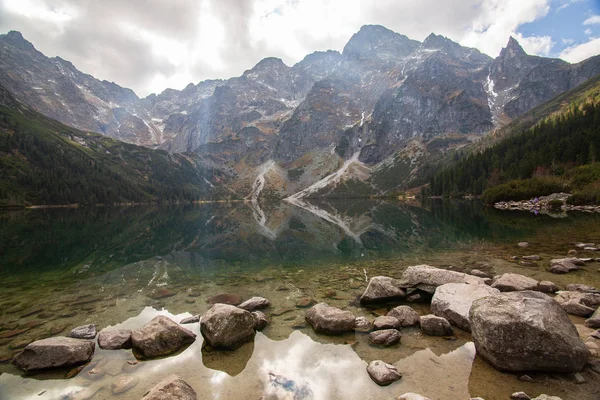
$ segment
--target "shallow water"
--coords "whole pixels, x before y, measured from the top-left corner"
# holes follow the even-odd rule
[[[598,242],[599,216],[575,213],[563,218],[483,208],[479,202],[433,202],[419,206],[396,202],[359,200],[346,202],[288,204],[282,203],[261,204],[259,210],[252,203],[207,204],[181,207],[19,211],[0,214],[0,311],[0,398],[64,399],[70,393],[75,398],[140,398],[150,387],[171,373],[179,373],[198,393],[200,398],[309,399],[393,398],[410,391],[429,396],[432,400],[459,399],[480,396],[488,400],[508,398],[512,392],[522,390],[533,396],[544,392],[568,399],[598,400],[600,382],[593,372],[583,371],[587,382],[577,386],[570,376],[535,375],[536,383],[520,382],[515,375],[500,373],[475,356],[469,334],[456,329],[456,340],[423,337],[417,329],[404,329],[402,343],[388,349],[371,346],[362,333],[333,337],[317,335],[304,325],[304,308],[295,307],[299,298],[309,297],[371,318],[386,311],[359,308],[356,301],[371,276],[384,275],[399,277],[406,266],[424,263],[464,271],[476,268],[495,274],[515,272],[560,284],[585,283],[600,287],[600,264],[593,263],[569,275],[552,275],[545,270],[551,258],[564,257],[575,241]],[[63,380],[65,372],[25,377],[7,362],[29,341],[67,332],[75,326],[94,322],[100,329],[108,326],[139,327],[158,313],[170,315],[176,320],[208,310],[207,297],[223,293],[267,297],[273,306],[266,310],[271,324],[251,343],[233,352],[201,352],[202,337],[177,356],[130,365],[131,351],[96,351],[93,361],[74,378]],[[377,358],[396,365],[403,374],[402,380],[384,389],[372,383],[365,371],[367,363]],[[137,376],[138,382],[131,390],[119,395],[112,394],[111,383],[122,376]],[[525,266],[510,259],[512,255],[540,254],[542,261]],[[573,318],[584,336],[590,333],[582,328],[583,319]],[[428,313],[428,305],[412,305],[422,314]],[[517,248],[516,242],[530,241],[529,249]],[[105,372],[100,376],[87,373],[93,367]],[[198,323],[187,326],[199,334]]]

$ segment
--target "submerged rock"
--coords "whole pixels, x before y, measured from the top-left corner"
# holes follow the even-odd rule
[[[98,337],[98,341],[100,348],[110,350],[124,349],[128,349],[132,348],[132,340],[131,342],[132,331],[124,329],[119,329],[115,330],[101,330]]]
[[[354,328],[355,332],[367,333],[371,331],[373,328],[373,323],[368,320],[367,318],[363,317],[358,317],[355,319],[355,323]]]
[[[550,297],[540,292],[524,291],[518,292],[504,293],[479,299],[473,302],[470,313],[472,336],[478,353],[497,369],[516,372],[527,371],[572,372],[582,369],[589,357],[589,352],[579,337],[577,330],[561,307]]]
[[[418,324],[420,319],[419,314],[410,306],[403,305],[394,308],[387,313],[387,316],[393,317],[400,321],[402,327],[412,326]]]
[[[373,321],[373,326],[375,330],[394,329],[401,329],[402,326],[400,321],[394,317],[390,316],[379,316]]]
[[[420,323],[422,332],[427,335],[434,336],[449,336],[453,334],[453,331],[451,326],[447,319],[433,315],[426,315],[420,317]]]
[[[166,316],[160,315],[154,318],[141,328],[132,332],[132,347],[137,358],[148,358],[164,356],[175,352],[184,346],[195,341],[196,334],[184,328]]]
[[[527,290],[535,290],[538,285],[538,281],[534,279],[518,274],[506,273],[495,279],[491,287],[499,290],[502,292],[520,291]]]
[[[126,392],[130,390],[138,384],[139,380],[136,376],[123,376],[118,378],[113,382],[111,386],[113,394],[117,395]]]
[[[484,285],[476,285],[460,283],[449,283],[438,287],[434,294],[431,305],[431,311],[434,315],[445,318],[454,325],[466,331],[470,331],[469,313],[472,303],[477,299],[492,295],[499,294],[500,290]]]
[[[579,316],[586,317],[594,313],[594,307],[600,305],[600,294],[586,293],[574,291],[559,291],[554,299],[567,313]]]
[[[365,291],[359,300],[363,304],[394,301],[404,298],[406,294],[404,290],[400,288],[398,280],[388,277],[379,276],[371,278]]]
[[[255,320],[255,324],[254,329],[257,331],[261,331],[268,325],[268,321],[264,313],[260,311],[255,311],[251,313]]]
[[[375,360],[370,363],[367,367],[367,371],[372,380],[376,383],[381,386],[386,386],[402,378],[402,375],[398,372],[397,368],[380,360]]]
[[[484,284],[485,280],[482,278],[458,272],[438,268],[427,265],[409,266],[404,272],[400,281],[400,287],[407,288],[413,287],[429,293],[433,294],[438,286],[449,283],[461,283]]]
[[[340,309],[330,306],[326,303],[318,303],[306,312],[305,319],[313,328],[317,333],[334,334],[340,334],[346,332],[354,331],[355,317],[350,311],[344,311]]]
[[[157,384],[147,393],[143,397],[144,400],[197,400],[197,395],[193,388],[176,375],[171,375]]]
[[[253,311],[263,309],[269,307],[270,303],[266,298],[260,297],[253,297],[249,299],[240,304],[239,305],[238,307],[245,310],[249,311]]]
[[[85,325],[77,327],[72,330],[71,331],[68,336],[73,338],[82,339],[93,339],[95,338],[97,333],[96,330],[96,326],[93,324],[88,324],[90,325]]]
[[[66,367],[86,363],[90,361],[94,353],[95,345],[93,341],[64,337],[53,337],[45,339],[39,340],[29,344],[15,357],[12,364],[25,371],[39,370],[51,368]]]
[[[207,344],[215,348],[235,349],[244,343],[254,339],[257,321],[254,316],[250,312],[231,305],[223,304],[216,304],[202,316],[200,323],[200,331]]]
[[[370,333],[368,337],[371,342],[378,345],[389,346],[396,344],[401,340],[401,333],[396,329],[387,329],[375,331]]]
[[[220,294],[208,298],[207,301],[210,305],[221,304],[225,304],[232,305],[236,306],[242,303],[242,299],[241,296],[234,294]]]
[[[551,259],[549,271],[556,274],[562,274],[577,270],[578,270],[578,265],[584,265],[576,258],[566,258],[562,259]]]

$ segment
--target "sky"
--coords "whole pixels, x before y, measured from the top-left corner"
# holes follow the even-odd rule
[[[378,24],[422,42],[432,32],[446,36],[463,45],[476,48],[495,58],[512,34],[529,54],[563,58],[570,62],[577,62],[600,53],[600,0],[126,0],[0,0],[0,34],[17,29],[41,51],[49,57],[58,56],[70,61],[81,71],[132,89],[141,97],[169,88],[180,89],[203,80],[238,76],[266,57],[279,57],[290,67],[311,52],[331,49],[341,51],[351,36],[366,24]]]

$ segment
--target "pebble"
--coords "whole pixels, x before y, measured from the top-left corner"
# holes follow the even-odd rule
[[[536,381],[533,378],[528,375],[523,375],[518,378],[521,381],[533,383]]]
[[[526,393],[522,392],[516,392],[512,394],[511,395],[511,399],[516,400],[530,400],[531,398]]]

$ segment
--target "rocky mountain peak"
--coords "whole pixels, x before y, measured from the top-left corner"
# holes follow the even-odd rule
[[[253,68],[244,72],[244,76],[248,76],[254,74],[258,74],[266,72],[275,71],[280,71],[289,70],[289,68],[280,58],[272,57],[267,57],[258,62]]]
[[[435,33],[431,33],[424,41],[422,45],[423,48],[432,49],[444,49],[450,47],[454,47],[459,44],[446,37],[441,35],[436,35]]]
[[[511,36],[506,47],[502,49],[500,54],[500,58],[505,59],[510,58],[514,58],[518,57],[527,56],[527,54],[519,43],[515,38]]]
[[[19,31],[10,31],[6,34],[0,35],[0,39],[14,46],[29,50],[36,50],[32,43],[26,40]]]
[[[380,25],[365,25],[356,33],[351,38],[344,48],[342,54],[349,59],[353,60],[376,59],[387,59],[391,58],[396,59],[406,57],[418,48],[420,42],[412,40],[405,36],[392,31]]]

